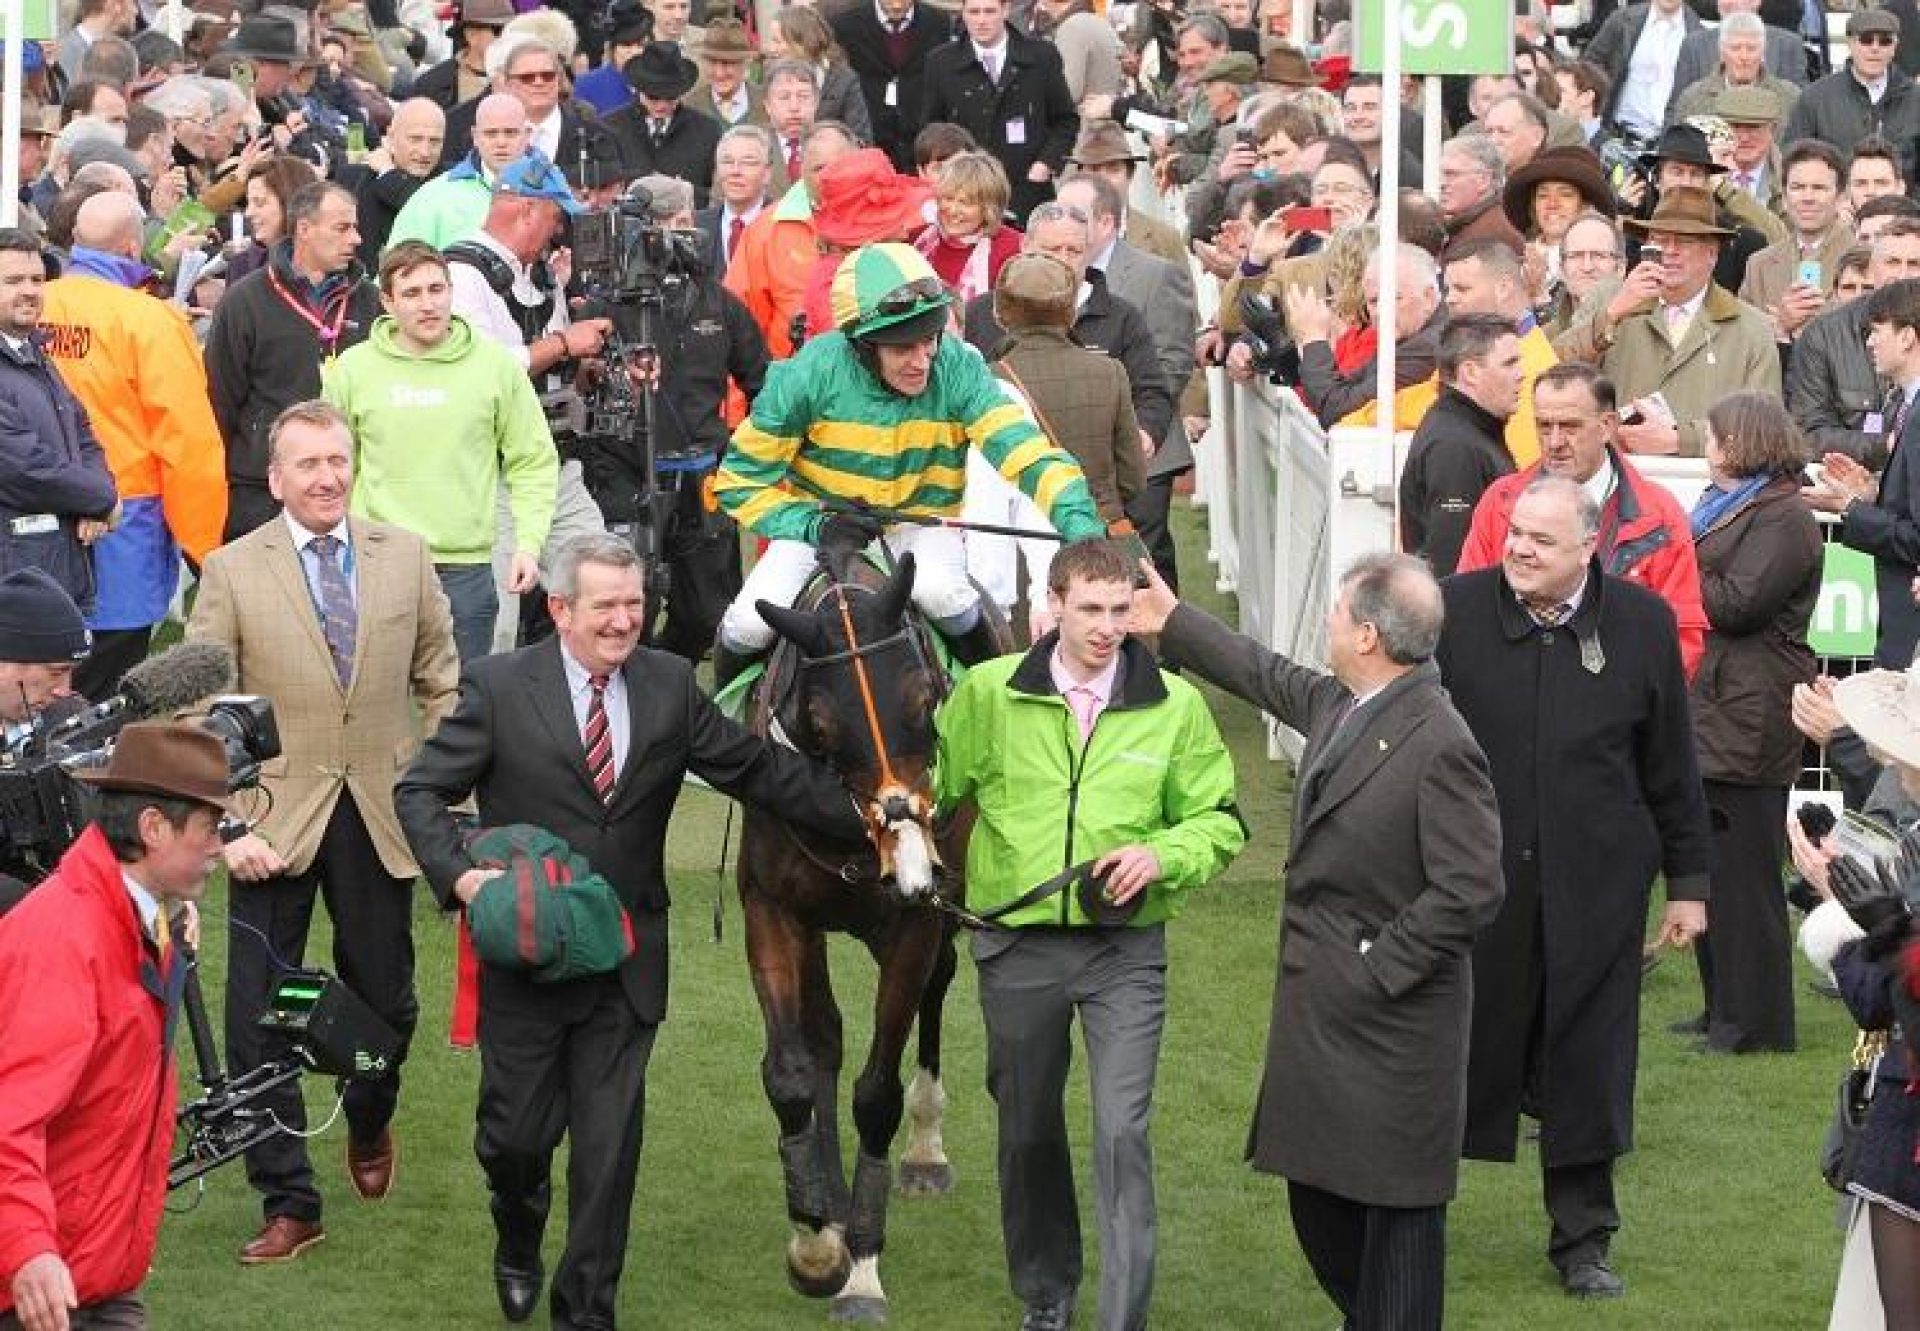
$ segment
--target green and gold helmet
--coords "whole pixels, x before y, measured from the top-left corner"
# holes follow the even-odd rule
[[[836,327],[854,341],[890,344],[909,344],[929,339],[945,326],[951,294],[924,258],[914,247],[901,243],[882,243],[863,246],[842,261],[830,288],[830,306]]]

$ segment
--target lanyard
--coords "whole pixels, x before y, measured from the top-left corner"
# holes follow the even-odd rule
[[[278,296],[304,321],[311,327],[330,360],[338,351],[338,341],[345,323],[351,292],[351,285],[343,285],[330,328],[322,317],[316,315],[307,303],[291,293],[270,265],[267,271],[269,281]]]

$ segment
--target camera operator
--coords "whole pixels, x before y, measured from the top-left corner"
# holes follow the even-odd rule
[[[73,696],[72,680],[76,664],[86,657],[91,641],[77,606],[55,580],[39,569],[25,568],[0,579],[0,726],[4,731],[4,749],[10,753],[29,737],[35,718]],[[14,873],[38,877],[25,864],[16,862],[0,828],[0,912],[3,917],[26,893],[30,884]]]
[[[764,383],[769,357],[762,335],[746,306],[700,263],[691,185],[657,174],[637,181],[631,198],[643,191],[650,197],[650,223],[674,235],[673,260],[661,284],[661,306],[653,319],[658,354],[653,381],[658,390],[654,437],[655,477],[665,496],[664,564],[668,572],[666,622],[653,644],[697,663],[712,643],[721,615],[743,584],[737,528],[711,499],[711,481],[731,429],[723,414],[730,379],[751,401]],[[588,437],[578,443],[589,487],[612,529],[623,534],[640,516],[641,497],[648,487],[638,429],[626,438]],[[640,302],[616,296],[609,306],[617,341],[628,349],[626,369],[638,393],[649,378],[630,353],[644,342]]]
[[[166,1189],[177,1092],[169,1040],[187,970],[168,919],[175,903],[197,900],[221,852],[219,824],[228,807],[228,759],[220,740],[195,726],[143,722],[125,727],[106,767],[78,775],[100,792],[95,817],[43,885],[0,924],[0,1331],[63,1331],[70,1326],[144,1328],[148,1323],[137,1291],[152,1261]]]

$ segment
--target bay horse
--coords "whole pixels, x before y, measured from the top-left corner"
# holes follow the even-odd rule
[[[753,725],[835,768],[871,815],[870,846],[830,843],[815,830],[750,807],[745,815],[738,873],[750,970],[767,1029],[762,1083],[778,1121],[788,1216],[796,1228],[786,1252],[789,1280],[805,1296],[831,1298],[836,1321],[884,1322],[888,1303],[877,1272],[892,1181],[888,1154],[904,1114],[914,1123],[899,1171],[905,1194],[944,1194],[953,1182],[939,1133],[945,1096],[940,1077],[941,1011],[957,965],[953,928],[941,902],[961,900],[957,888],[970,816],[935,834],[931,784],[935,710],[950,686],[926,623],[908,613],[914,569],[910,553],[886,576],[860,557],[839,561],[789,609],[760,600],[756,608],[781,639],[751,709]],[[843,1026],[831,985],[826,948],[829,931],[859,938],[879,967],[871,1044],[853,1087],[852,1112],[859,1146],[850,1186],[842,1164],[837,1109]],[[900,1060],[917,1019],[917,1069],[911,1090],[903,1090]],[[998,616],[987,597],[982,612]]]

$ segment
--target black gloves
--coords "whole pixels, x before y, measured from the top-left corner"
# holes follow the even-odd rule
[[[827,514],[820,526],[816,543],[823,558],[856,556],[884,533],[884,523],[877,517],[854,511],[834,511]]]
[[[1851,856],[1839,856],[1828,866],[1832,893],[1855,924],[1867,934],[1862,950],[1869,959],[1878,960],[1897,948],[1906,939],[1911,913],[1900,887],[1920,855],[1920,844],[1911,833],[1902,838],[1900,853],[1894,861],[1878,860],[1870,868]]]

